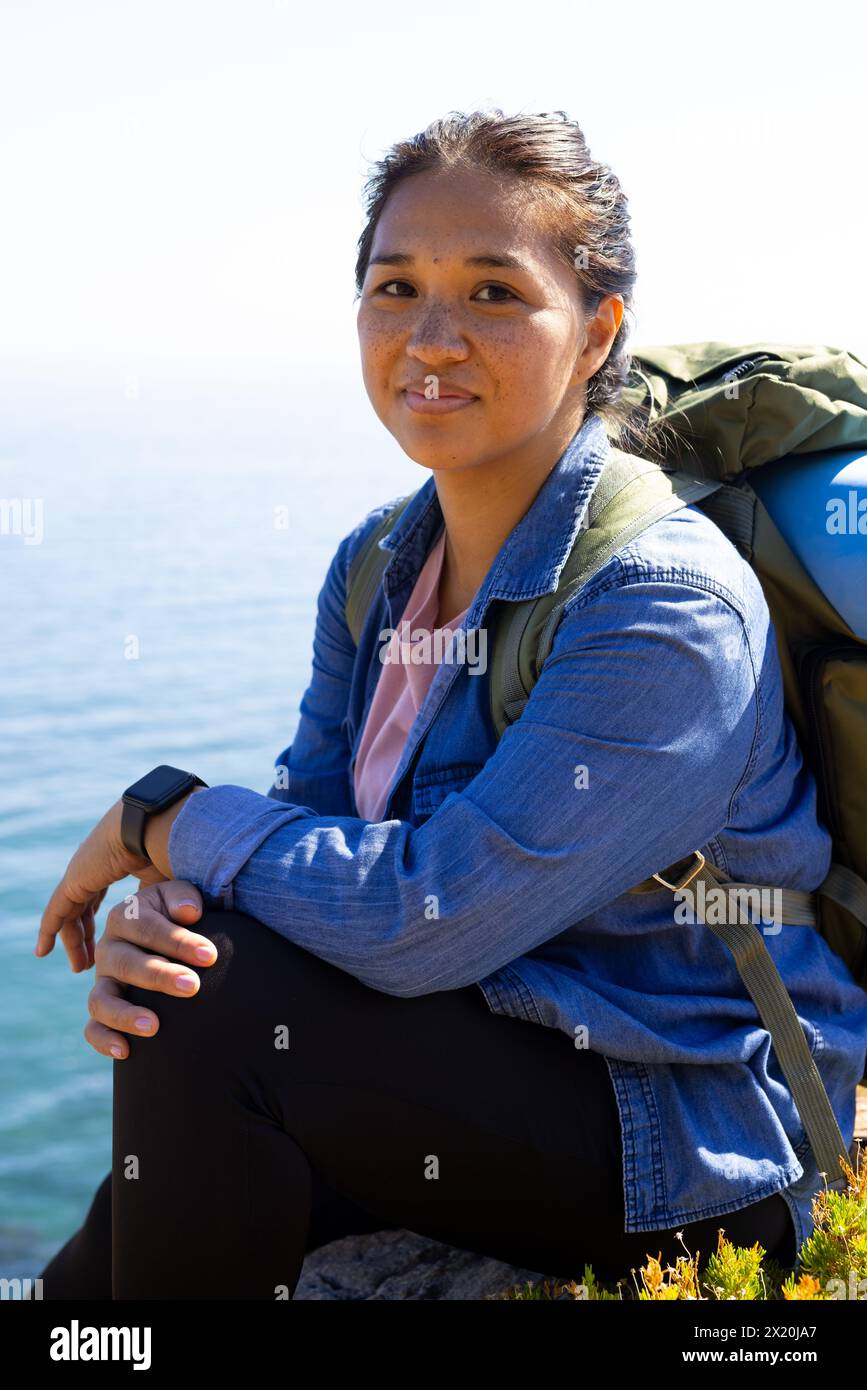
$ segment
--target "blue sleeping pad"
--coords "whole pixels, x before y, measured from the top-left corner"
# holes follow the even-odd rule
[[[867,452],[856,450],[831,450],[807,455],[794,455],[751,471],[748,480],[761,499],[775,524],[814,582],[857,636],[867,641]]]

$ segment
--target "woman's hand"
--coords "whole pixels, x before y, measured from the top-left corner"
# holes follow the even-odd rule
[[[164,879],[115,904],[108,913],[105,930],[95,947],[96,981],[87,999],[90,1017],[83,1034],[97,1052],[124,1060],[130,1050],[124,1032],[140,1037],[154,1036],[160,1021],[151,1009],[124,1001],[124,986],[131,984],[177,997],[192,997],[199,988],[198,976],[180,961],[200,966],[213,964],[217,955],[215,944],[189,928],[202,912],[201,896],[196,886],[186,880]],[[193,982],[190,989],[182,989],[177,981],[185,976]],[[144,1020],[147,1027],[138,1027],[138,1020]]]
[[[140,877],[142,883],[153,883],[160,872],[151,862],[130,852],[123,843],[120,833],[122,801],[118,800],[101,819],[73,855],[61,881],[55,889],[42,916],[34,954],[41,958],[53,950],[55,937],[60,933],[72,970],[78,973],[94,964],[95,914],[110,885],[132,874]]]

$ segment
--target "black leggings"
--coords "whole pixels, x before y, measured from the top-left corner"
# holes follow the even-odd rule
[[[112,1171],[98,1188],[85,1223],[41,1272],[45,1299],[260,1299],[291,1298],[306,1251],[348,1234],[401,1228],[551,1276],[580,1279],[586,1262],[603,1281],[626,1277],[652,1254],[672,1262],[684,1252],[675,1229],[702,1266],[716,1247],[719,1226],[738,1245],[760,1244],[790,1268],[795,1262],[795,1233],[788,1205],[778,1193],[727,1215],[650,1233],[625,1234],[620,1122],[609,1071],[601,1054],[576,1049],[566,1033],[492,1013],[477,985],[405,999],[373,990],[242,913],[205,911],[198,926],[220,953],[213,967],[199,967],[200,992],[185,1000],[129,986],[127,999],[153,1007],[161,1024],[153,1038],[130,1037],[129,1057],[114,1064]]]

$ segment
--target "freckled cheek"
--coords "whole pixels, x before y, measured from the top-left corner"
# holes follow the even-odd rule
[[[395,374],[395,367],[400,355],[399,340],[395,334],[378,330],[366,329],[359,334],[359,339],[363,376],[368,393],[384,394],[393,389]]]
[[[512,401],[527,401],[529,397],[545,398],[557,391],[566,361],[563,342],[559,336],[526,323],[519,326],[504,325],[480,347],[489,381],[496,382],[495,400],[503,404]]]

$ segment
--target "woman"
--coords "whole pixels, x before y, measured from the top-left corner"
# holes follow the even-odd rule
[[[411,459],[432,472],[381,544],[391,557],[356,646],[345,616],[347,571],[391,506],[376,507],[339,545],[319,595],[312,678],[268,796],[241,787],[197,787],[146,818],[143,855],[125,848],[118,801],[75,854],[42,919],[39,955],[61,934],[74,969],[98,966],[85,1035],[98,1051],[115,1056],[113,1162],[82,1228],[43,1271],[45,1297],[290,1298],[306,1250],[345,1232],[402,1227],[553,1275],[619,1278],[652,1254],[713,1253],[719,1230],[792,1266],[811,1225],[810,1197],[821,1185],[792,1096],[728,951],[701,925],[675,924],[670,892],[631,894],[630,888],[698,847],[734,879],[813,890],[827,873],[831,841],[816,819],[815,792],[785,713],[771,621],[757,580],[719,531],[693,507],[655,523],[570,599],[523,716],[495,740],[484,662],[405,659],[405,634],[445,627],[485,637],[496,606],[553,590],[624,412],[618,401],[629,366],[625,332],[635,276],[625,197],[612,171],[592,160],[579,127],[560,113],[506,118],[499,112],[450,116],[389,153],[370,178],[357,270],[362,368],[372,406]],[[817,931],[786,927],[766,940],[792,996],[848,1144],[863,1061],[867,999]],[[142,880],[135,908],[114,907],[94,954],[94,914],[108,886],[132,871]]]

